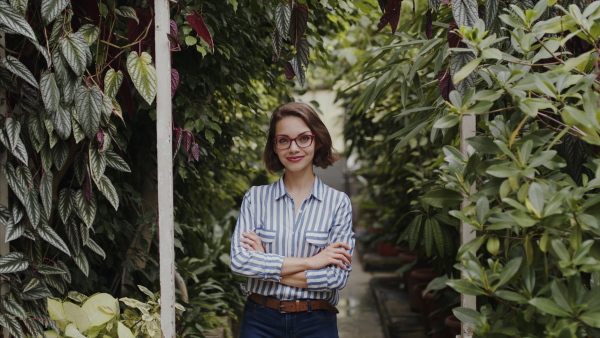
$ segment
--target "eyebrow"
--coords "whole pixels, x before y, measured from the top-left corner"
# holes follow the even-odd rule
[[[274,136],[278,137],[283,136],[287,137],[291,137],[289,135],[285,134],[278,134]],[[298,136],[309,133],[311,133],[311,131],[309,130],[307,131],[305,131],[298,134]]]

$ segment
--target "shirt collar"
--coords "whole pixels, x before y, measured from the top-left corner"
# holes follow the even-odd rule
[[[316,200],[322,201],[323,199],[324,184],[319,177],[315,175],[315,180],[311,192],[309,196],[313,196]],[[287,191],[284,184],[283,180],[283,176],[275,183],[276,199],[277,200],[281,198],[286,195],[287,195]]]

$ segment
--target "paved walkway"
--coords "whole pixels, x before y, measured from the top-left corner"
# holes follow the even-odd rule
[[[382,327],[381,320],[378,313],[376,301],[370,285],[371,278],[378,276],[394,276],[394,273],[370,273],[363,270],[359,255],[355,255],[352,266],[353,270],[350,275],[348,282],[345,288],[340,291],[340,301],[337,307],[340,312],[338,315],[338,324],[339,338],[360,338],[364,337],[373,338],[385,338]]]

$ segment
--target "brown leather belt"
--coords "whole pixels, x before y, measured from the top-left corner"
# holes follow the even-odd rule
[[[249,299],[259,304],[263,304],[267,307],[281,312],[282,313],[307,311],[324,309],[335,313],[339,313],[336,307],[335,307],[325,300],[281,300],[254,293],[249,296]]]

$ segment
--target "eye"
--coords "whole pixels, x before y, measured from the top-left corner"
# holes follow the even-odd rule
[[[306,136],[301,136],[300,139],[301,142],[308,142],[310,139],[310,137],[305,135]]]
[[[289,141],[289,139],[284,137],[280,138],[278,138],[277,141],[278,144],[287,144]]]

